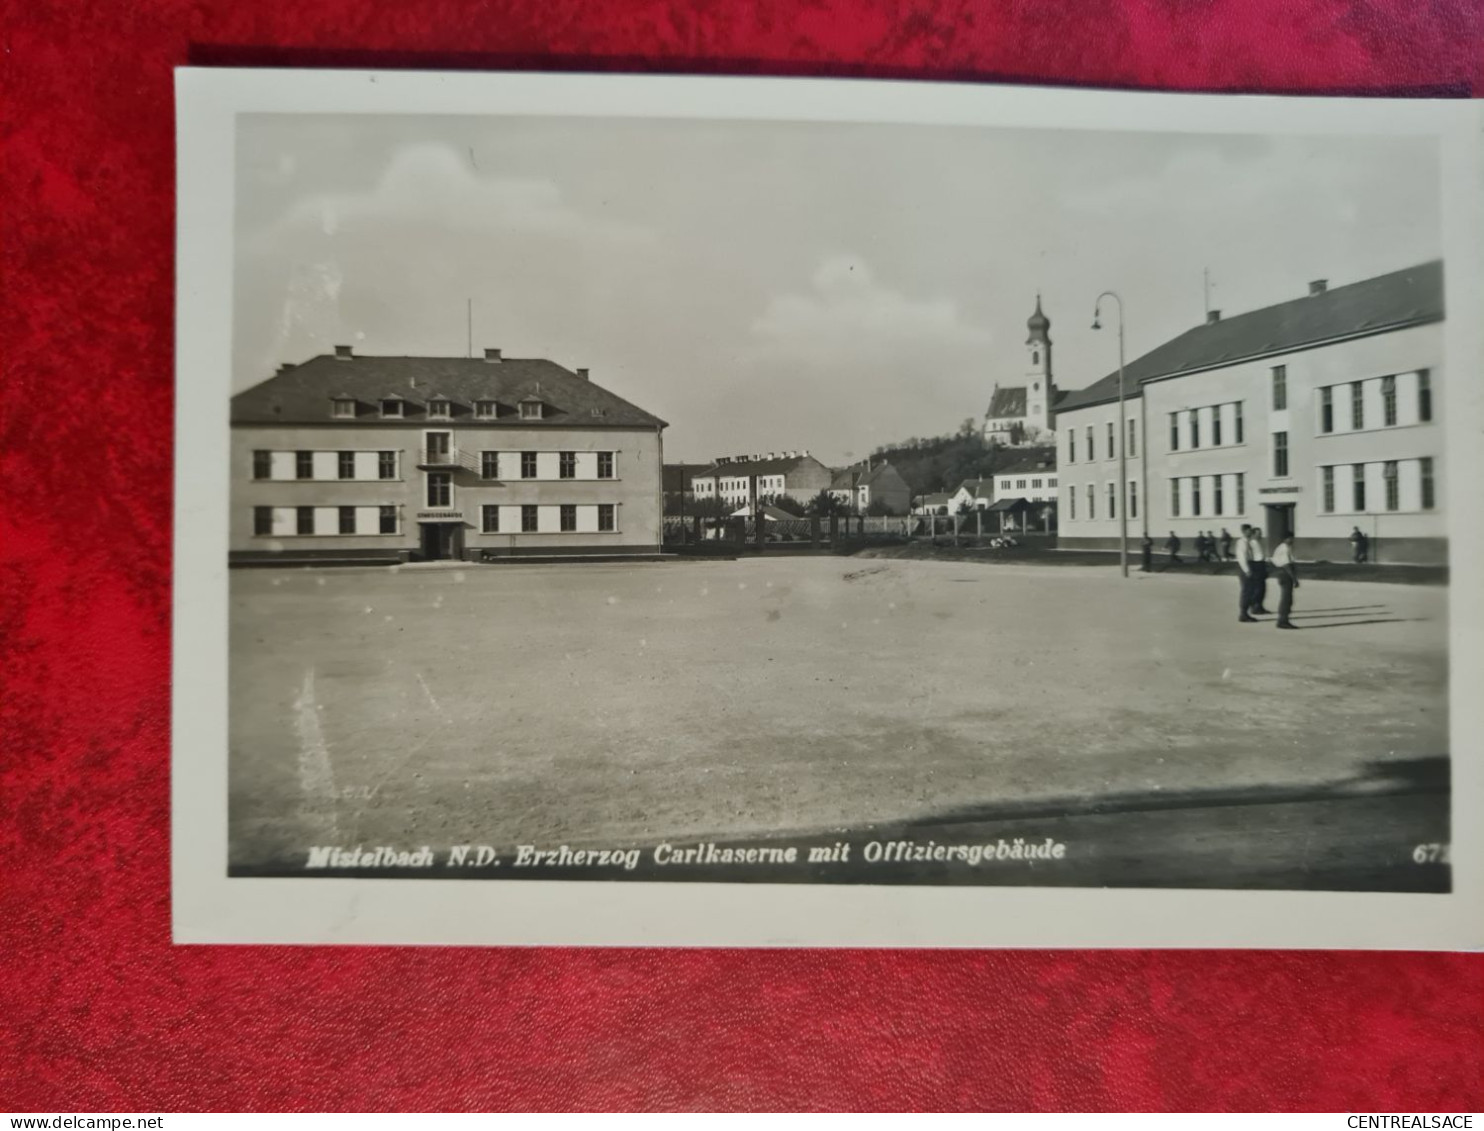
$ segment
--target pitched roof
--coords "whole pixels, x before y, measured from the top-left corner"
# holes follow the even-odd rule
[[[1198,326],[1125,365],[1125,398],[1140,396],[1140,383],[1196,370],[1233,364],[1247,359],[1293,351],[1344,336],[1374,332],[1441,320],[1444,316],[1443,263],[1437,260]],[[1060,412],[1117,399],[1118,375],[1116,371],[1083,389],[1070,392],[1054,406]]]
[[[1001,387],[997,386],[993,392],[986,416],[992,419],[1023,417],[1026,413],[1026,390],[1024,386]]]
[[[696,473],[694,478],[724,477],[787,474],[804,466],[813,464],[823,468],[823,464],[814,457],[806,453],[797,455],[758,459],[732,459],[724,462],[715,461]]]
[[[466,358],[356,356],[346,359],[324,354],[287,368],[231,398],[231,421],[235,424],[323,424],[331,421],[331,401],[338,397],[354,397],[358,416],[368,423],[379,419],[379,401],[398,397],[405,401],[406,420],[426,420],[426,403],[433,398],[452,401],[454,421],[473,418],[475,401],[496,401],[496,423],[509,422],[528,427],[581,426],[663,428],[666,422],[554,362],[543,359],[507,359],[497,362]],[[520,418],[519,402],[537,398],[547,407],[541,419]]]
[[[993,478],[979,478],[977,479],[965,479],[957,490],[967,490],[975,498],[988,498],[993,496]]]
[[[872,458],[869,469],[864,461],[834,471],[830,490],[850,490],[860,486],[868,486],[874,484],[890,473],[900,479],[901,477],[887,460],[877,460]]]

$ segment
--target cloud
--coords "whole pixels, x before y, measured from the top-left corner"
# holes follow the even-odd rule
[[[569,240],[645,241],[651,234],[640,226],[585,214],[572,207],[552,180],[496,174],[482,174],[473,166],[472,157],[443,144],[418,144],[397,149],[377,183],[368,192],[319,194],[301,200],[265,234],[271,239],[290,231],[316,230],[328,238],[361,223],[423,225],[440,229],[455,228],[463,234],[508,234]]]
[[[961,322],[956,302],[943,298],[914,298],[877,282],[868,264],[857,256],[837,255],[825,259],[814,272],[808,292],[776,295],[752,325],[756,353],[765,356],[784,356],[801,361],[829,364],[867,357],[877,358],[908,350],[937,352],[987,348],[993,338],[989,333]]]

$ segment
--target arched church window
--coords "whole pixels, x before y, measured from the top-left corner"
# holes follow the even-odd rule
[[[1039,350],[1033,350],[1032,361],[1032,365],[1039,365]]]

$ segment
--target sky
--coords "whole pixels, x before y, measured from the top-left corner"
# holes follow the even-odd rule
[[[1304,295],[1312,278],[1337,286],[1441,256],[1437,147],[1430,139],[1121,133],[862,124],[329,115],[243,115],[238,118],[233,390],[343,343],[365,354],[464,356],[471,345],[591,369],[592,380],[666,420],[666,460],[702,462],[719,455],[802,449],[839,465],[895,440],[953,432],[966,417],[981,421],[994,384],[1021,384],[1026,368],[1026,322],[1039,295],[1050,325],[1057,386],[1080,389],[1117,367],[1116,333],[1090,329],[1096,295],[1111,288],[1124,299],[1129,359],[1205,320],[1207,271],[1211,304],[1227,316]]]

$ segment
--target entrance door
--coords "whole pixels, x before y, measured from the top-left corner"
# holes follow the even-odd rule
[[[1265,523],[1264,536],[1269,552],[1288,535],[1297,533],[1294,528],[1295,504],[1265,504]]]
[[[461,550],[461,524],[451,523],[424,523],[421,527],[421,552],[424,560],[447,560],[455,557]]]

